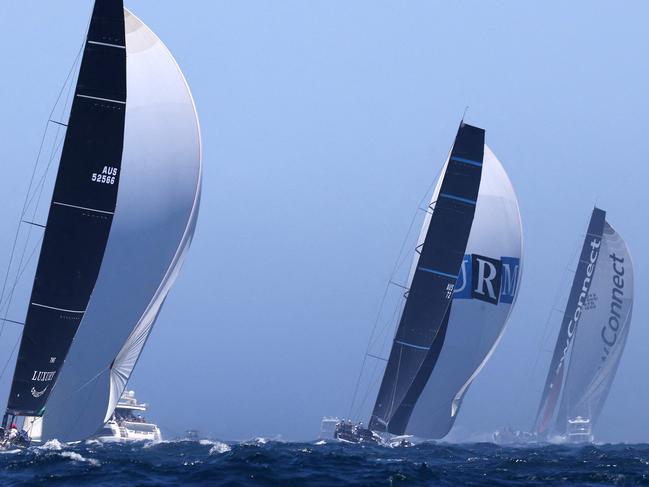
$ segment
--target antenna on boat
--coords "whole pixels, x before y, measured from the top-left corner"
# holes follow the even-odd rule
[[[469,109],[469,108],[468,104],[465,108],[460,122],[460,126],[462,126],[464,123],[464,119]]]

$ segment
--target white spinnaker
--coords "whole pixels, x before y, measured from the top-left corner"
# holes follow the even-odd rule
[[[127,97],[124,148],[116,211],[100,273],[88,307],[45,410],[42,437],[70,441],[84,439],[96,433],[110,415],[126,384],[167,294],[179,270],[192,238],[198,212],[201,177],[201,149],[199,124],[190,91],[173,57],[156,35],[134,15],[125,9],[127,60]]]
[[[447,330],[442,349],[433,371],[413,411],[406,432],[422,438],[434,439],[444,437],[450,430],[456,418],[462,398],[470,384],[484,366],[499,341],[516,298],[522,270],[522,230],[518,201],[512,185],[502,165],[485,144],[481,183],[473,222],[467,247],[466,254],[475,254],[495,259],[510,258],[506,285],[512,302],[499,301],[497,305],[467,297],[461,299],[457,296],[470,291],[463,286],[469,285],[470,278],[467,274],[467,262],[463,263],[463,278],[458,279]],[[436,201],[440,186],[439,181],[431,200]],[[422,230],[424,236],[430,218],[428,217]],[[504,267],[500,281],[506,276]],[[514,268],[517,260],[519,268]]]
[[[556,424],[558,433],[565,431],[568,420],[580,416],[590,419],[592,424],[596,423],[605,401],[612,383],[624,349],[629,330],[633,305],[634,285],[634,275],[631,257],[624,240],[606,221],[604,228],[598,259],[588,298],[582,312],[576,332],[571,352]]]

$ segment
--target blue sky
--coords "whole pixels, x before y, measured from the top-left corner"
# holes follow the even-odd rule
[[[204,150],[203,198],[196,237],[183,270],[168,300],[130,384],[140,398],[151,403],[150,415],[172,434],[192,427],[228,440],[280,434],[287,439],[314,439],[323,414],[345,415],[381,295],[418,202],[439,170],[465,107],[470,107],[466,120],[487,129],[487,141],[505,166],[519,195],[524,228],[524,274],[519,298],[502,342],[466,397],[454,433],[459,439],[488,433],[504,425],[528,427],[536,408],[550,352],[540,354],[547,318],[595,202],[608,211],[611,224],[626,238],[636,265],[636,299],[629,343],[601,421],[599,435],[602,440],[649,441],[649,389],[646,385],[648,328],[644,273],[649,263],[643,252],[649,242],[643,211],[649,160],[646,154],[649,66],[646,62],[648,4],[644,2],[392,1],[172,1],[132,0],[126,4],[163,39],[175,56],[192,89],[201,120]],[[0,137],[0,255],[7,256],[46,119],[84,37],[92,2],[90,0],[2,2],[0,38],[3,48]]]

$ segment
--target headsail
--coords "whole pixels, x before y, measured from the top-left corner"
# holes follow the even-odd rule
[[[100,269],[115,211],[118,188],[120,184],[127,86],[124,20],[121,1],[97,0],[92,15],[76,88],[43,240],[7,408],[7,414],[41,416],[76,332],[85,315]]]
[[[558,433],[564,433],[569,421],[578,417],[587,418],[591,425],[595,425],[604,404],[621,358],[629,331],[633,304],[634,276],[631,257],[622,237],[605,221],[597,266],[574,338],[562,396],[554,430]]]
[[[457,134],[442,181],[439,193],[411,281],[407,297],[369,425],[374,430],[402,434],[416,399],[408,395],[412,387],[419,388],[418,376],[422,366],[429,367],[427,357],[448,313],[451,300],[464,255],[474,215],[481,177],[484,147],[484,130],[462,123]],[[397,422],[391,423],[396,412],[405,409],[406,413],[401,413]]]
[[[564,383],[567,361],[572,347],[575,334],[580,327],[584,311],[588,306],[588,298],[594,278],[599,267],[598,262],[601,252],[602,237],[605,224],[605,211],[594,208],[588,227],[587,233],[583,244],[579,261],[562,322],[543,391],[535,423],[535,432],[542,434],[546,434],[551,426]]]
[[[126,31],[128,101],[127,105],[121,181],[114,220],[101,271],[87,311],[48,405],[43,422],[43,437],[69,441],[83,439],[94,434],[111,415],[132,371],[170,288],[178,273],[192,239],[199,207],[201,172],[201,152],[199,124],[191,94],[183,76],[170,52],[155,34],[130,12],[124,11]]]
[[[421,438],[438,439],[447,435],[454,423],[463,397],[471,383],[487,361],[501,337],[517,296],[517,291],[521,277],[522,241],[521,218],[516,194],[504,168],[490,149],[485,146],[482,176],[473,223],[450,310],[447,330],[442,340],[436,339],[438,350],[431,349],[431,361],[435,367],[421,379],[425,385],[408,423],[406,432]],[[431,198],[436,199],[440,184]]]

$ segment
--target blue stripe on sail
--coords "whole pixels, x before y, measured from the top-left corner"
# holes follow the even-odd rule
[[[395,340],[395,344],[396,343],[417,349],[424,350],[429,350],[430,347],[421,346],[405,342],[399,340]]]
[[[480,167],[482,166],[482,162],[472,160],[459,157],[455,156],[454,156],[450,158],[452,159],[451,160],[464,163],[471,165]]]
[[[456,200],[467,204],[476,205],[476,201],[461,197],[453,195],[446,193],[440,193],[440,196],[450,199]]]
[[[455,279],[458,277],[455,275],[451,275],[453,274],[446,273],[423,267],[418,267],[418,269],[427,272],[445,277],[452,278],[450,279]]]

